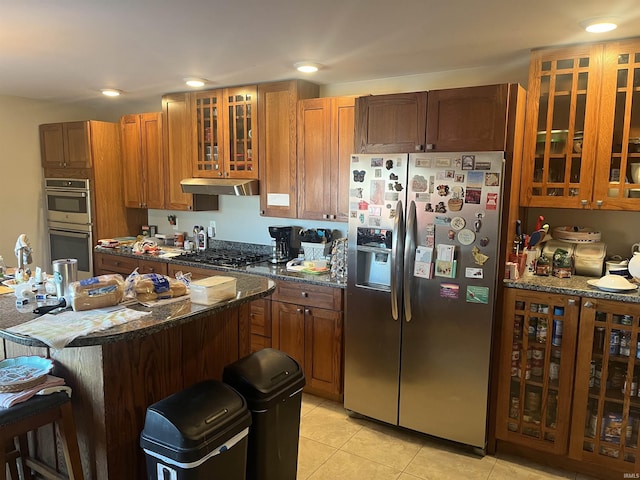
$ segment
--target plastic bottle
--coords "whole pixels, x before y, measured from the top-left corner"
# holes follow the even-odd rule
[[[0,254],[0,279],[2,279],[5,277],[6,273],[6,265],[2,256]]]
[[[207,235],[204,229],[204,227],[200,227],[200,231],[198,232],[197,239],[198,250],[202,250],[200,251],[206,250],[207,246]]]

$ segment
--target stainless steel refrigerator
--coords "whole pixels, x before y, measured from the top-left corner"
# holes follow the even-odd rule
[[[461,152],[447,153],[351,155],[347,299],[345,327],[345,380],[344,405],[346,409],[385,422],[471,446],[484,452],[486,443],[490,356],[497,281],[504,160],[504,152]]]

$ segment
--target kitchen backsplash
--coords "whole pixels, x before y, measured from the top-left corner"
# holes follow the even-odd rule
[[[566,226],[590,227],[601,232],[602,236],[601,241],[607,244],[607,257],[618,255],[628,259],[631,255],[631,245],[640,241],[640,212],[602,211],[567,209],[532,208],[528,209],[526,225],[531,229],[539,215],[545,216],[544,223],[550,224],[550,233],[555,227]]]
[[[346,237],[347,223],[266,217],[259,216],[260,205],[258,196],[243,197],[225,196],[219,196],[219,210],[215,211],[193,212],[161,210],[148,210],[148,224],[158,226],[158,233],[169,235],[179,232],[184,232],[191,236],[194,225],[201,225],[207,228],[212,220],[216,222],[216,240],[222,240],[265,245],[270,245],[271,239],[267,228],[274,225],[297,226],[303,228],[322,228],[340,231],[333,238]],[[175,215],[177,226],[175,230],[168,220],[168,215]]]

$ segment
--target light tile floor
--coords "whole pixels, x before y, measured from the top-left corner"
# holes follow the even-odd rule
[[[303,393],[301,415],[297,480],[447,480],[451,479],[490,480],[527,480],[560,479],[587,480],[592,478],[583,475],[554,469],[513,457],[503,455],[479,457],[462,448],[365,419],[349,418],[341,404]]]

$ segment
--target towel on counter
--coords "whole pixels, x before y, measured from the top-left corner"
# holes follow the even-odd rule
[[[45,381],[33,387],[23,390],[14,392],[0,393],[0,408],[8,408],[18,403],[26,401],[35,395],[43,395],[61,391],[65,391],[70,398],[71,396],[71,388],[64,385],[65,383],[64,379],[56,376],[48,375]]]
[[[114,309],[110,308],[79,312],[71,311],[66,311],[55,315],[47,314],[25,323],[6,329],[12,332],[36,338],[54,349],[61,349],[78,337],[87,335],[94,332],[106,330],[112,327],[132,321],[151,313],[120,307]]]

